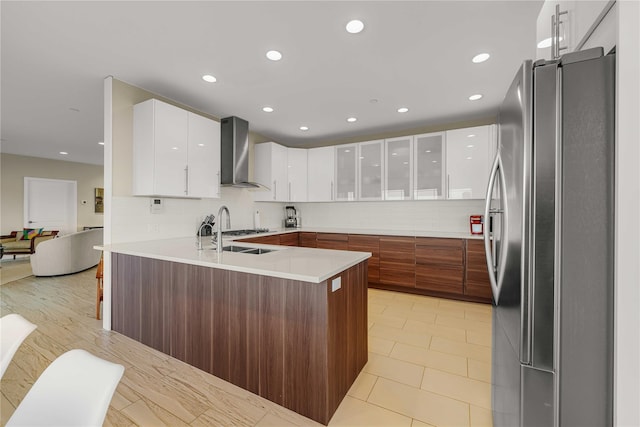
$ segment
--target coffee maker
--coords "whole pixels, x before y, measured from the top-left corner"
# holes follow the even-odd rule
[[[294,206],[286,206],[285,209],[285,215],[284,224],[285,228],[295,228],[299,227],[299,219],[297,213],[297,212]]]

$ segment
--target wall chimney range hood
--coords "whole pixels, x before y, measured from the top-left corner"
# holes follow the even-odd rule
[[[266,189],[263,185],[257,183],[249,182],[249,143],[248,139],[249,133],[249,125],[247,121],[235,116],[225,118],[221,119],[221,185],[233,187],[243,188]]]

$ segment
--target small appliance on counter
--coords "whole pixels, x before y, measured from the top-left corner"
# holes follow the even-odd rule
[[[301,227],[301,222],[297,212],[294,206],[285,206],[285,211],[284,228],[297,228]]]
[[[470,215],[470,233],[473,235],[483,235],[484,231],[484,220],[483,215]]]

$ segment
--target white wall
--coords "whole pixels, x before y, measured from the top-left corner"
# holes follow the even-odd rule
[[[617,426],[640,426],[640,420],[640,215],[640,75],[640,3],[636,1],[618,1],[617,56],[617,129],[616,206],[616,302],[615,391],[616,395],[615,422]]]
[[[469,215],[484,213],[484,200],[453,200],[449,201],[425,200],[422,201],[400,201],[321,203],[299,203],[293,204],[300,211],[302,226],[319,227],[329,227],[363,229],[411,230],[432,231],[469,232]]]
[[[24,177],[30,177],[77,181],[77,223],[79,231],[84,226],[102,226],[104,215],[100,213],[95,213],[94,204],[95,188],[103,188],[103,167],[99,165],[88,164],[2,153],[0,160],[1,180],[1,208],[0,212],[1,224],[1,234],[9,234],[9,232],[22,229],[24,224]],[[83,199],[88,203],[82,204]]]

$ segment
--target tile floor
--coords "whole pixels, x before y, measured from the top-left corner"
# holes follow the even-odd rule
[[[27,338],[7,370],[0,385],[0,422],[3,426],[35,380],[54,358],[72,348],[83,348],[101,357],[125,365],[125,374],[114,396],[105,422],[106,426],[319,426],[319,424],[116,333],[102,330],[100,321],[94,320],[95,269],[74,275],[51,278],[25,278],[0,287],[0,315],[18,312],[38,325],[38,329]],[[330,422],[329,426],[491,426],[490,397],[491,306],[370,289],[369,294],[369,361]]]

